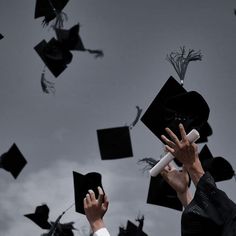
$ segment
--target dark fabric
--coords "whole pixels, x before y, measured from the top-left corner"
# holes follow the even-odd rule
[[[182,236],[204,236],[208,235],[221,236],[236,236],[236,204],[228,198],[228,196],[222,190],[218,189],[215,183],[213,178],[207,171],[202,177],[197,185],[196,192],[193,199],[190,203],[185,209],[182,215],[181,226]]]

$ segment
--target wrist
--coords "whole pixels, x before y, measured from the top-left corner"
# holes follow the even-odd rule
[[[105,225],[102,219],[96,219],[98,220],[91,221],[90,224],[91,227],[93,232],[95,232],[100,229],[105,227]]]
[[[177,196],[181,203],[182,203],[183,207],[185,207],[192,201],[193,197],[190,191],[189,192],[189,188],[187,191],[179,193],[180,192],[177,192]]]
[[[196,186],[200,179],[204,174],[205,173],[203,169],[200,161],[199,158],[195,158],[197,159],[190,165],[185,166],[185,167],[191,178],[195,186]]]

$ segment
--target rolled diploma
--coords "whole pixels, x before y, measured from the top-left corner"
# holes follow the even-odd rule
[[[154,177],[158,175],[164,168],[170,162],[174,159],[174,157],[169,151],[153,168],[149,171],[150,175]],[[199,132],[195,129],[193,129],[187,134],[187,138],[190,143],[192,143],[196,141],[196,140],[200,138],[200,136]]]

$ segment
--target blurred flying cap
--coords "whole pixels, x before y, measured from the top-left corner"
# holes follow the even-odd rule
[[[119,127],[103,129],[97,130],[97,134],[99,147],[102,161],[103,160],[107,160],[125,158],[131,157],[133,156],[131,140],[130,135],[130,128],[127,126],[122,126],[124,127]]]
[[[171,76],[166,82],[148,108],[144,114],[141,118],[141,121],[160,139],[161,135],[165,133],[164,128],[168,126],[166,126],[168,122],[167,123],[165,115],[163,112],[165,109],[165,105],[166,101],[169,97],[188,92]]]
[[[94,172],[87,173],[86,175],[81,174],[74,171],[73,172],[74,190],[75,204],[75,208],[76,212],[83,214],[85,214],[83,204],[83,200],[90,189],[94,191],[96,198],[98,197],[98,191],[97,187],[100,186],[102,189],[102,177],[100,173]]]
[[[81,25],[77,24],[75,25],[69,29],[55,28],[57,29],[55,29],[58,40],[63,44],[63,46],[69,50],[86,51],[90,53],[90,54],[94,54],[95,58],[102,57],[103,57],[103,51],[101,50],[96,50],[85,48],[81,38],[79,34],[80,26]]]
[[[69,50],[73,50],[84,51],[86,50],[84,46],[80,36],[79,37],[79,32],[80,26],[78,23],[71,28],[69,29],[70,30],[57,28],[55,29],[58,41],[60,41],[63,45],[63,46]]]
[[[55,231],[55,235],[60,236],[74,236],[73,230],[75,230],[74,225],[73,227],[74,222],[70,222],[68,223],[58,223]],[[51,222],[53,226],[55,223],[55,222]]]
[[[225,158],[221,157],[213,157],[213,156],[209,149],[207,145],[204,145],[204,146],[199,154],[199,158],[203,167],[204,171],[208,171],[211,174],[215,181],[216,182],[227,180],[231,179],[235,174],[235,173],[231,165]]]
[[[1,33],[0,36],[0,40],[4,38],[4,37]]]
[[[15,143],[13,143],[13,144],[7,152],[1,155],[0,160],[0,167],[11,173],[15,179],[16,179],[24,167],[27,163],[26,159],[24,157],[19,149]]]
[[[188,133],[194,128],[199,131],[200,129],[207,120],[209,115],[209,109],[208,105],[202,96],[198,93],[194,91],[187,92],[173,77],[170,77],[161,89],[155,98],[142,117],[141,120],[162,142],[161,135],[164,134],[168,137],[168,136],[164,128],[168,127],[180,138],[181,138],[178,125],[181,123],[183,124],[187,133]]]
[[[176,210],[182,211],[182,205],[177,196],[176,192],[163,178],[160,174],[155,177],[151,177],[149,187],[147,201],[148,204],[153,204],[159,206],[170,208]]]
[[[126,229],[125,231],[125,235],[128,236],[147,236],[147,234],[145,233],[136,226],[135,224],[128,220],[127,223]]]
[[[48,206],[46,204],[42,204],[42,205],[36,207],[35,212],[30,214],[23,215],[31,220],[41,228],[44,229],[49,229],[51,228],[51,224],[48,222],[49,210]]]
[[[68,2],[70,0],[36,0],[35,11],[34,19],[35,18],[44,17],[43,24],[47,24],[46,25],[60,14]]]
[[[73,56],[69,50],[65,49],[61,43],[62,42],[60,42],[54,38],[52,38],[48,43],[44,40],[43,40],[38,44],[34,47],[34,48],[45,64],[55,77],[58,77],[67,67],[66,65],[70,63],[72,59]]]

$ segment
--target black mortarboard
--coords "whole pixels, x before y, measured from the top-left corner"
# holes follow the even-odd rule
[[[14,143],[7,152],[1,155],[0,160],[0,167],[11,173],[15,179],[16,179],[24,167],[27,163],[26,159],[24,157],[20,151],[15,143]]]
[[[177,194],[175,190],[166,182],[160,174],[155,177],[151,177],[149,187],[147,201],[147,203],[169,208],[177,210],[182,211],[182,205],[177,196]]]
[[[212,135],[213,133],[212,129],[208,122],[206,122],[200,127],[199,132],[200,134],[200,138],[195,142],[198,143],[203,143],[208,142],[208,137]]]
[[[75,229],[73,225],[74,223],[75,222],[71,222],[67,223],[58,223],[56,228],[55,231],[55,235],[58,236],[74,236],[73,230]],[[55,222],[51,222],[53,226],[55,223]]]
[[[74,188],[75,204],[75,208],[76,212],[78,212],[82,214],[85,214],[83,204],[83,200],[90,189],[94,191],[96,197],[98,197],[98,191],[97,187],[100,186],[102,189],[102,177],[100,173],[94,172],[87,173],[86,175],[81,174],[74,171],[73,172]]]
[[[116,159],[132,157],[133,156],[131,140],[130,135],[130,128],[127,126],[122,126],[124,127],[119,127],[103,129],[97,130],[97,134],[99,147],[102,161],[103,160]]]
[[[34,47],[34,48],[45,64],[53,74],[56,77],[60,75],[66,68],[67,67],[66,65],[70,63],[72,59],[73,56],[71,52],[63,47],[63,45],[59,41],[54,38],[52,38],[48,43],[44,40],[43,40],[38,44]]]
[[[49,210],[48,206],[46,204],[42,204],[42,205],[36,207],[35,212],[36,213],[34,213],[23,215],[33,221],[36,224],[43,229],[50,229],[51,227],[50,223],[48,222]]]
[[[47,24],[57,16],[57,14],[61,14],[60,13],[66,5],[67,4],[69,0],[36,0],[35,13],[34,18],[44,17],[43,23]]]
[[[0,40],[4,38],[4,37],[1,33],[0,36]]]
[[[121,227],[120,225],[119,230],[118,236],[126,236],[126,231],[124,227],[122,225]]]
[[[138,228],[135,224],[128,220],[127,223],[126,229],[125,231],[125,235],[128,236],[147,236],[147,234]]]
[[[183,124],[187,133],[188,133],[194,128],[200,132],[200,129],[207,120],[209,115],[209,108],[206,102],[202,96],[198,92],[194,91],[187,92],[173,77],[170,77],[161,89],[155,98],[142,117],[141,120],[162,142],[161,135],[165,134],[165,135],[169,136],[166,133],[165,128],[168,127],[180,138],[179,127],[178,128],[179,122]]]
[[[204,171],[208,171],[212,176],[216,182],[227,180],[231,179],[234,175],[235,173],[231,165],[227,160],[222,157],[213,157],[213,156],[209,149],[207,145],[204,145],[204,146],[199,154],[199,158],[203,167]]]
[[[60,41],[63,45],[63,46],[69,50],[73,50],[84,51],[86,50],[84,46],[80,36],[79,35],[80,24],[76,24],[68,30],[67,29],[63,29],[57,28],[55,29],[58,41]]]
[[[90,54],[94,54],[95,58],[102,57],[103,55],[103,51],[101,50],[97,50],[85,48],[81,38],[79,34],[80,26],[81,25],[77,24],[75,25],[69,29],[67,29],[55,28],[56,34],[58,39],[63,45],[63,46],[69,50],[86,51],[90,53]]]

